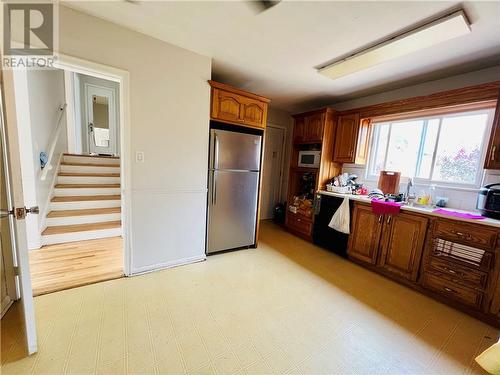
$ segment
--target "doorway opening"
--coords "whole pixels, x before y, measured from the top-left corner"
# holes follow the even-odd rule
[[[25,205],[38,207],[39,215],[26,216],[31,282],[34,296],[121,277],[125,274],[122,214],[122,189],[120,91],[120,82],[101,76],[86,74],[61,65],[60,69],[48,70],[16,71],[14,77],[23,191]]]
[[[274,209],[277,204],[282,202],[283,171],[284,167],[285,150],[286,128],[278,125],[268,124],[265,134],[264,167],[262,185],[261,220],[273,219],[274,213]]]

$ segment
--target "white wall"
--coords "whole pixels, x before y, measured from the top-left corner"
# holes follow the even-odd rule
[[[139,272],[204,258],[205,240],[210,90],[207,81],[211,75],[211,59],[77,11],[60,6],[59,44],[61,53],[126,70],[130,75],[130,91],[131,155],[122,155],[132,161],[131,179],[132,189],[131,231],[132,249],[132,272]],[[144,163],[135,163],[135,151],[144,151]]]
[[[356,99],[339,103],[332,104],[331,107],[337,110],[347,110],[380,103],[435,93],[448,90],[500,80],[500,65],[490,68],[433,81],[423,83]],[[436,195],[449,197],[448,207],[467,210],[474,210],[476,205],[477,193],[477,189],[443,188],[436,188]],[[359,181],[364,183],[370,188],[376,187],[377,183],[372,181],[364,181],[365,170],[364,166],[349,165],[345,165],[343,171],[356,174],[360,177]],[[494,183],[500,183],[500,171],[485,171],[483,184]],[[416,186],[416,192],[426,192],[429,187],[425,185]],[[401,191],[406,190],[406,183],[401,183]]]
[[[37,203],[40,209],[40,215],[38,215],[40,231],[44,229],[46,215],[49,211],[49,207],[52,190],[58,171],[56,167],[62,153],[67,151],[66,118],[64,114],[61,119],[61,130],[53,156],[53,168],[49,170],[44,180],[40,179],[42,172],[40,167],[39,156],[40,152],[45,152],[49,155],[49,149],[55,138],[55,132],[61,113],[60,108],[65,104],[64,78],[64,74],[62,70],[32,70],[28,72],[28,82],[31,124],[31,132],[33,145],[33,163],[36,179],[36,189]]]
[[[288,183],[290,163],[290,159],[292,146],[293,128],[294,122],[292,117],[290,113],[274,108],[270,107],[268,113],[267,124],[270,125],[274,124],[280,126],[285,127],[286,131],[285,148],[285,152],[283,165],[282,178],[281,200],[284,201],[287,199]]]
[[[62,153],[67,150],[67,144],[65,116],[62,117],[61,123],[62,131],[56,146],[53,158],[55,167],[47,173],[45,180],[41,179],[42,171],[38,155],[43,151],[48,154],[61,112],[59,108],[65,103],[64,84],[64,73],[60,70],[29,70],[27,71],[16,71],[14,76],[16,88],[16,104],[19,121],[18,128],[20,142],[21,162],[21,169],[23,180],[23,190],[25,205],[28,207],[38,205],[40,210],[40,215],[27,215],[27,225],[28,245],[29,249],[36,249],[41,246],[40,235],[45,226],[45,219],[48,212],[52,189],[57,173],[56,165]]]

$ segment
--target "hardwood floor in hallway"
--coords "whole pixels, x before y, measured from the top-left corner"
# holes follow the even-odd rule
[[[29,251],[30,263],[30,268],[33,290],[35,296],[103,281],[123,277],[123,240],[120,236],[100,239],[74,242],[45,246],[40,249]]]

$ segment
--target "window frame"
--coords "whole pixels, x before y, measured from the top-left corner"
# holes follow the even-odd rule
[[[387,161],[389,142],[392,130],[392,124],[414,120],[421,120],[424,122],[422,132],[420,138],[419,153],[415,167],[414,176],[401,176],[402,183],[407,181],[409,177],[412,177],[415,184],[420,185],[436,185],[437,187],[462,189],[467,190],[475,190],[481,187],[485,174],[484,164],[487,153],[487,147],[491,134],[495,111],[495,107],[486,107],[488,108],[469,109],[448,113],[440,113],[418,116],[399,117],[393,120],[386,120],[382,118],[380,122],[377,122],[377,118],[372,118],[372,123],[369,146],[367,162],[365,170],[365,179],[368,181],[378,181],[379,175],[370,174],[373,168],[374,160],[378,150],[379,145],[380,127],[381,124],[389,124],[388,140],[384,155],[384,169]],[[435,167],[436,157],[440,139],[443,120],[448,117],[455,117],[461,114],[487,113],[486,128],[483,135],[478,170],[474,183],[457,183],[432,179]],[[425,133],[428,122],[432,119],[439,119],[439,125],[434,147],[432,158],[431,170],[429,174],[430,178],[425,178],[417,177],[417,173],[421,164]]]

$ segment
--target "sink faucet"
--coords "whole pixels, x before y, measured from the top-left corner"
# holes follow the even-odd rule
[[[408,204],[410,199],[410,191],[413,186],[413,179],[410,177],[409,176],[406,190],[405,199],[405,203]]]

